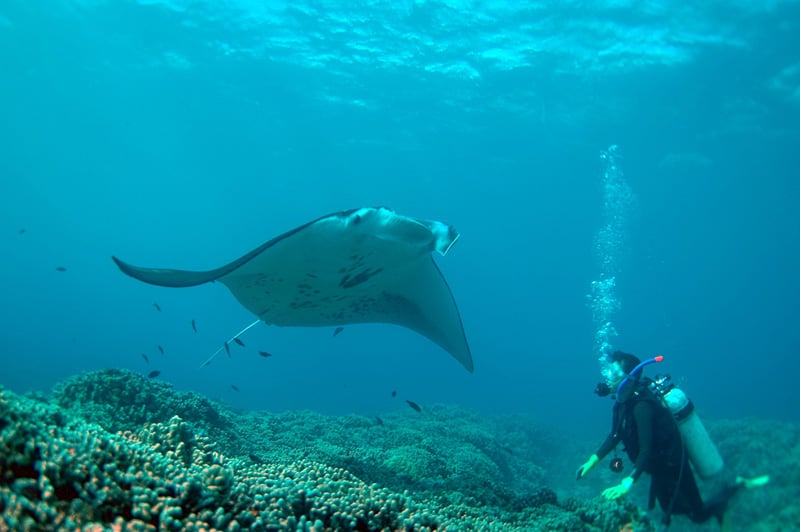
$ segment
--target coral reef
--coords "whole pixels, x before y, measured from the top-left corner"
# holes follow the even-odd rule
[[[360,416],[328,418],[307,412],[237,415],[207,401],[186,400],[186,396],[127,372],[107,371],[84,375],[59,386],[52,401],[15,395],[0,388],[0,529],[27,530],[366,530],[610,530],[636,508],[629,504],[604,502],[597,498],[560,500],[553,491],[542,485],[542,470],[516,449],[513,453],[491,425],[459,409],[440,407],[426,409],[426,416],[397,414],[388,416],[383,424]],[[218,441],[210,431],[236,433]]]
[[[581,445],[521,415],[489,418],[455,407],[427,405],[422,413],[404,409],[378,419],[360,416],[326,417],[313,412],[255,413],[236,414],[195,394],[181,393],[127,371],[107,370],[78,376],[58,386],[52,398],[16,395],[0,388],[0,530],[226,530],[276,531],[281,530],[480,530],[615,531],[627,516],[636,516],[637,531],[653,530],[649,518],[638,510],[647,494],[643,488],[621,502],[602,501],[598,489],[615,481],[608,470],[570,489],[556,480],[570,475],[563,470],[585,454]],[[710,430],[731,470],[744,475],[771,474],[774,480],[765,488],[740,494],[730,509],[729,531],[791,529],[800,521],[797,458],[800,448],[800,428],[793,425],[759,420],[709,422]],[[697,526],[676,517],[676,529],[715,530],[716,524]]]
[[[93,421],[112,433],[136,428],[150,422],[165,422],[177,413],[185,420],[204,430],[211,432],[217,430],[222,434],[230,425],[230,420],[225,418],[226,411],[203,396],[192,392],[177,392],[166,382],[148,379],[137,373],[120,369],[107,369],[81,374],[58,384],[53,391],[53,399],[55,403]]]
[[[555,452],[556,442],[550,450],[544,443],[557,438],[550,432],[543,432],[533,439],[523,432],[524,422],[533,423],[530,419],[508,418],[486,419],[457,407],[428,405],[423,416],[410,410],[386,415],[379,424],[375,419],[352,415],[339,418],[329,418],[310,412],[246,415],[237,424],[238,433],[253,444],[259,454],[271,459],[289,456],[297,458],[308,457],[347,469],[367,481],[381,484],[400,491],[407,490],[435,495],[445,491],[457,491],[461,497],[471,497],[482,504],[502,506],[513,505],[515,497],[524,497],[542,486],[547,471],[536,463]]]
[[[792,530],[800,529],[800,469],[797,464],[800,460],[800,426],[788,423],[759,419],[745,419],[719,421],[708,423],[709,431],[726,462],[727,468],[733,473],[747,477],[765,475],[770,475],[771,481],[767,486],[742,492],[734,499],[728,511],[727,528],[730,532]]]

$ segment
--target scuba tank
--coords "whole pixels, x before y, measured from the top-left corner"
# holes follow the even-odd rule
[[[657,375],[649,385],[650,389],[670,411],[676,423],[684,442],[689,459],[698,474],[706,480],[720,472],[723,468],[724,464],[721,456],[696,412],[693,404],[688,398],[685,393],[670,382],[671,377],[667,375]]]

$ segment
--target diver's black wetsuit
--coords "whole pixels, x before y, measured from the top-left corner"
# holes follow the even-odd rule
[[[648,388],[647,381],[638,384],[635,392],[627,401],[614,403],[611,433],[595,453],[601,460],[621,441],[628,456],[635,465],[631,477],[636,481],[644,471],[652,475],[649,498],[649,509],[653,509],[656,498],[667,515],[685,514],[694,522],[701,523],[714,516],[720,520],[730,494],[725,493],[720,499],[704,504],[689,464],[688,456],[683,447],[679,430],[670,412],[658,400]]]

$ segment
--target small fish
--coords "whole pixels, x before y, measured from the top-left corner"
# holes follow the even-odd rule
[[[255,463],[263,463],[263,461],[260,457],[253,453],[251,453],[247,456]]]
[[[264,351],[258,351],[258,354],[263,357],[272,357],[272,354],[268,352]]]
[[[154,370],[150,372],[149,372],[147,376],[150,379],[152,379],[157,377],[162,373],[158,370]]]
[[[391,397],[394,398],[396,398],[397,394],[397,391],[395,390],[394,389],[391,393]]]
[[[240,389],[236,386],[232,384],[230,385],[233,390],[237,392],[240,392]]]
[[[344,327],[336,327],[333,333],[334,338],[336,336],[344,330]]]
[[[57,267],[54,269],[59,272],[65,272],[68,270],[65,267],[61,266]]]
[[[202,367],[200,368],[205,367],[210,365],[212,361],[210,359],[203,363]]]
[[[384,422],[379,416],[375,416],[375,420],[378,426],[384,426]]]
[[[153,305],[158,312],[160,312],[162,311],[161,308],[157,302],[154,302]]]
[[[229,358],[231,357],[230,350],[230,348],[228,342],[225,342],[224,345],[225,350],[228,357]]]
[[[148,365],[150,363],[149,358],[145,353],[141,353],[141,355],[144,360]]]
[[[409,400],[406,400],[406,403],[413,409],[418,412],[421,412],[422,410],[420,406],[414,402]]]
[[[20,230],[19,228],[19,234],[23,234],[27,231],[26,230],[25,228],[21,228]]]
[[[157,345],[158,350],[159,350],[162,355],[165,353],[164,349],[161,345]]]
[[[193,318],[191,321],[192,328],[195,333],[197,333],[196,321]]]
[[[235,337],[234,336],[233,341],[240,346],[244,347],[245,346],[244,342],[237,337]]]

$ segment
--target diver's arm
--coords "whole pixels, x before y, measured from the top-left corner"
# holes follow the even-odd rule
[[[616,420],[619,413],[619,406],[615,404],[612,417],[612,431],[607,437],[595,453],[588,460],[588,461],[579,467],[576,472],[576,478],[579,479],[583,478],[588,472],[596,466],[599,461],[603,458],[616,446],[620,439],[613,427],[617,426]]]
[[[595,454],[590,457],[587,462],[579,467],[576,472],[576,478],[579,479],[583,478],[588,472],[596,466],[599,461],[609,453],[611,449],[615,446],[619,439],[616,434],[611,433],[606,439]]]
[[[615,403],[612,413],[611,431],[597,450],[595,454],[599,459],[603,459],[607,455],[614,449],[621,439],[617,430],[620,425],[619,419],[622,414],[620,404]]]
[[[597,450],[595,453],[598,458],[602,459],[611,452],[618,443],[620,439],[618,434],[612,433],[607,436],[607,437]]]
[[[636,460],[631,478],[636,481],[646,469],[650,469],[651,462],[654,456],[653,444],[654,446],[655,410],[653,404],[647,401],[641,401],[634,406],[633,413],[636,424],[639,448],[639,452]]]
[[[595,454],[590,457],[587,462],[578,468],[576,472],[576,478],[579,479],[583,478],[590,470],[594,468],[601,459],[606,456],[615,445],[619,439],[615,434],[610,434]]]
[[[639,447],[639,451],[633,471],[630,476],[623,478],[618,485],[610,487],[603,491],[602,496],[609,500],[615,500],[623,496],[629,492],[635,482],[641,475],[645,468],[649,468],[653,455],[654,410],[653,405],[645,401],[641,401],[634,406],[633,414],[637,429],[637,434]]]

